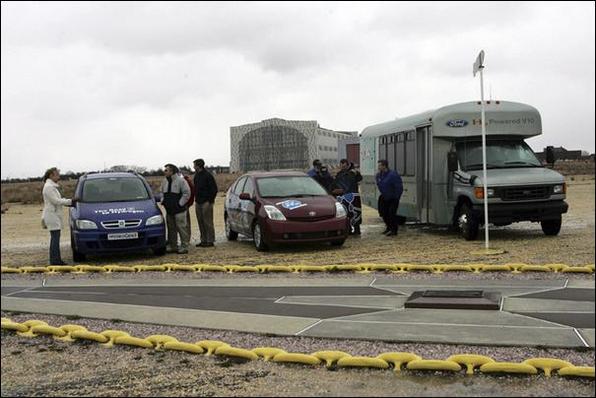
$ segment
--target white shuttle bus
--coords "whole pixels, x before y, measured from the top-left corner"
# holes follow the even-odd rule
[[[360,145],[361,171],[364,178],[361,187],[363,203],[376,208],[379,195],[374,178],[379,160],[386,159],[390,168],[397,170],[403,179],[404,189],[397,214],[411,222],[458,227],[466,239],[475,240],[480,226],[484,224],[482,166],[481,117],[481,101],[474,101],[445,106],[438,109],[367,127],[362,131]],[[534,107],[521,103],[501,101],[485,101],[485,111],[487,142],[487,168],[489,223],[500,226],[522,221],[540,222],[545,235],[557,235],[561,227],[562,214],[567,212],[566,186],[562,175],[542,165],[524,140],[542,134],[541,116]],[[549,152],[546,157],[550,163],[554,162],[553,154]]]

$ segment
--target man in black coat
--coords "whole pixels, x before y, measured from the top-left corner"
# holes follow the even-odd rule
[[[355,168],[354,164],[345,159],[340,160],[340,171],[338,172],[332,185],[332,194],[337,196],[337,199],[347,210],[350,223],[350,234],[357,235],[361,235],[360,226],[362,222],[362,212],[361,199],[359,193],[359,183],[362,179],[360,172]]]
[[[194,177],[195,197],[195,209],[197,220],[199,225],[200,237],[201,242],[195,246],[199,247],[214,247],[215,235],[213,216],[213,208],[218,189],[215,179],[211,173],[205,169],[205,163],[203,159],[196,159],[193,163],[196,172]]]

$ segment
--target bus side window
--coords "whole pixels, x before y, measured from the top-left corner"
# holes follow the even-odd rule
[[[405,175],[405,165],[406,161],[405,144],[404,133],[399,133],[396,138],[396,164],[395,168],[400,175]]]
[[[411,131],[406,133],[405,152],[406,150],[406,160],[405,171],[404,175],[411,176],[415,176],[416,166],[416,149],[415,132]]]

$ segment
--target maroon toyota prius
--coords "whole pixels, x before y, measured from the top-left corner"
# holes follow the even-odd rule
[[[347,213],[344,207],[328,194],[320,184],[302,172],[250,172],[237,179],[228,190],[225,202],[224,217],[227,240],[236,240],[239,234],[253,238],[256,249],[260,251],[267,250],[270,244],[304,242],[329,242],[333,245],[341,247],[348,235]]]

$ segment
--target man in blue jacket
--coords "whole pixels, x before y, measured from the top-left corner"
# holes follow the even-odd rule
[[[379,211],[386,225],[386,230],[382,233],[387,236],[395,236],[398,232],[398,222],[397,211],[400,199],[403,192],[403,185],[401,177],[396,171],[389,169],[387,160],[378,160],[378,172],[375,177],[376,183],[381,195],[379,199]]]

